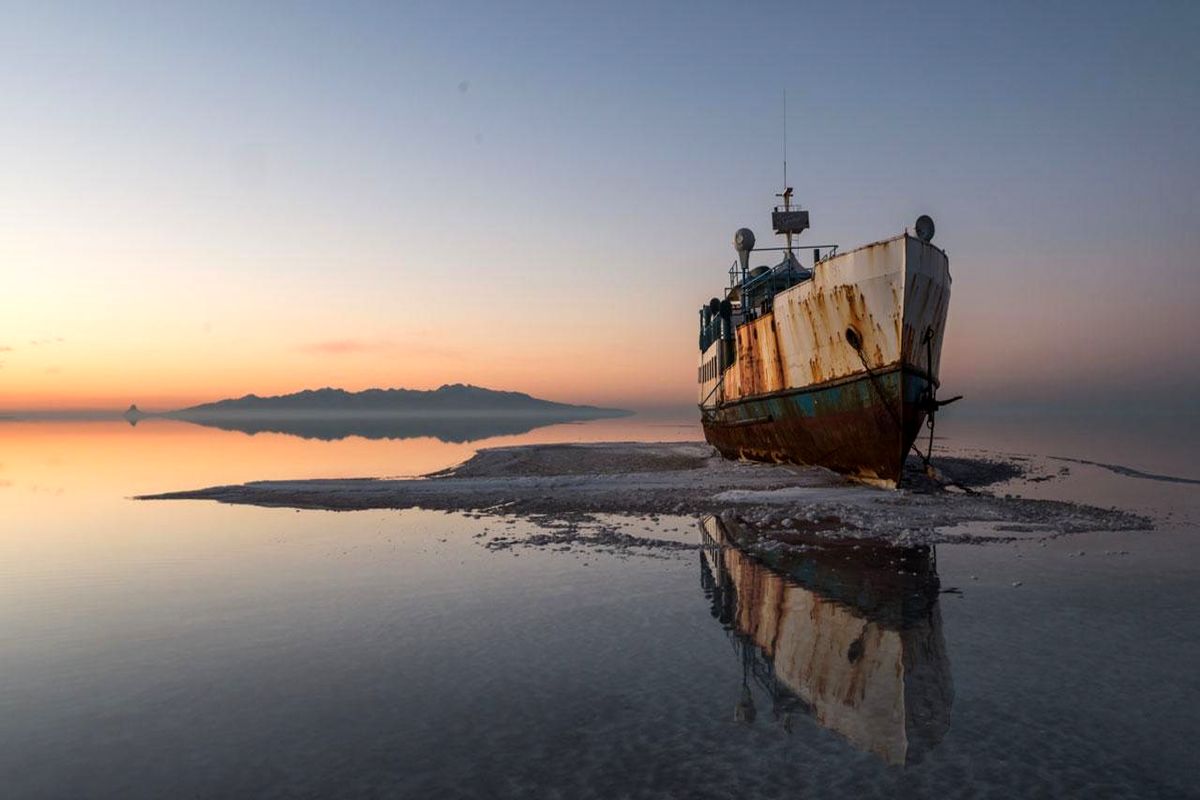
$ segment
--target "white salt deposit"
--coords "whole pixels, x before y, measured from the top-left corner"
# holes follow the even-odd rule
[[[1074,503],[993,495],[987,487],[1020,479],[1028,469],[1023,463],[993,457],[941,459],[936,480],[912,469],[901,490],[882,490],[856,484],[821,468],[727,461],[703,443],[599,443],[538,445],[483,450],[458,467],[418,478],[267,481],[147,496],[141,499],[204,499],[251,505],[338,510],[425,508],[531,519],[546,533],[544,541],[526,543],[563,546],[582,538],[613,547],[678,548],[681,544],[638,535],[601,520],[601,516],[728,514],[745,524],[767,531],[773,529],[802,530],[839,538],[855,537],[906,545],[958,542],[1010,541],[1092,531],[1151,529],[1151,520],[1137,514]],[[498,549],[512,546],[515,542],[501,536],[488,543]]]

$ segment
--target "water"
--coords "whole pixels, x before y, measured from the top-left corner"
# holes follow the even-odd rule
[[[634,419],[554,426],[480,442],[450,443],[432,439],[318,441],[279,434],[248,435],[171,422],[0,422],[0,782],[5,797],[444,797],[1015,796],[1198,796],[1192,762],[1200,724],[1197,526],[1200,486],[1139,479],[1068,461],[1070,476],[1020,488],[1022,492],[1146,510],[1160,522],[1153,533],[1085,535],[993,546],[941,546],[931,553],[824,553],[790,564],[740,563],[736,551],[691,551],[654,558],[596,552],[488,551],[474,537],[489,520],[425,511],[341,513],[132,501],[134,494],[264,478],[418,474],[459,462],[478,446],[535,441],[698,438],[691,420]],[[943,423],[943,447],[1066,456],[1196,478],[1195,437],[1170,424],[1121,429],[1080,420]],[[665,518],[650,529],[683,527],[700,543],[698,522]],[[910,575],[897,577],[886,564],[906,557]]]

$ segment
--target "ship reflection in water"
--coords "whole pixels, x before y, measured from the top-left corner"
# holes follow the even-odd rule
[[[850,542],[831,542],[789,531],[788,541],[801,545],[754,557],[738,547],[747,534],[736,524],[711,515],[702,521],[701,583],[743,664],[743,686],[733,714],[738,721],[752,724],[758,715],[752,685],[757,685],[770,699],[770,718],[790,733],[798,715],[808,716],[854,745],[894,765],[914,764],[941,741],[949,726],[953,689],[938,605],[939,588],[934,551],[929,547],[901,548]]]

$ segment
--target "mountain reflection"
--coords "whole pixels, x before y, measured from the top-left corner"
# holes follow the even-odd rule
[[[831,542],[789,531],[788,539],[799,546],[766,552],[759,560],[738,548],[745,534],[735,523],[709,516],[702,521],[701,583],[714,615],[725,627],[743,665],[743,686],[733,714],[740,722],[754,722],[758,712],[751,686],[756,685],[769,697],[771,718],[790,733],[796,716],[803,713],[853,744],[893,765],[913,764],[941,741],[948,728],[953,691],[938,605],[939,586],[934,553],[929,547],[901,548],[854,542]]]
[[[332,441],[354,436],[369,439],[402,439],[429,437],[448,443],[462,443],[499,436],[521,434],[550,425],[582,421],[591,418],[550,415],[501,413],[493,415],[352,415],[225,415],[221,414],[193,415],[171,414],[169,418],[229,431],[239,431],[247,434],[278,433],[309,439]]]

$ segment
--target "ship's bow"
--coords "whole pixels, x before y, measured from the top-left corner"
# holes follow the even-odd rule
[[[948,313],[951,283],[947,256],[941,249],[917,238],[905,237],[904,297],[901,318],[901,396],[900,401],[903,424],[901,467],[929,415],[936,407],[941,352]]]

